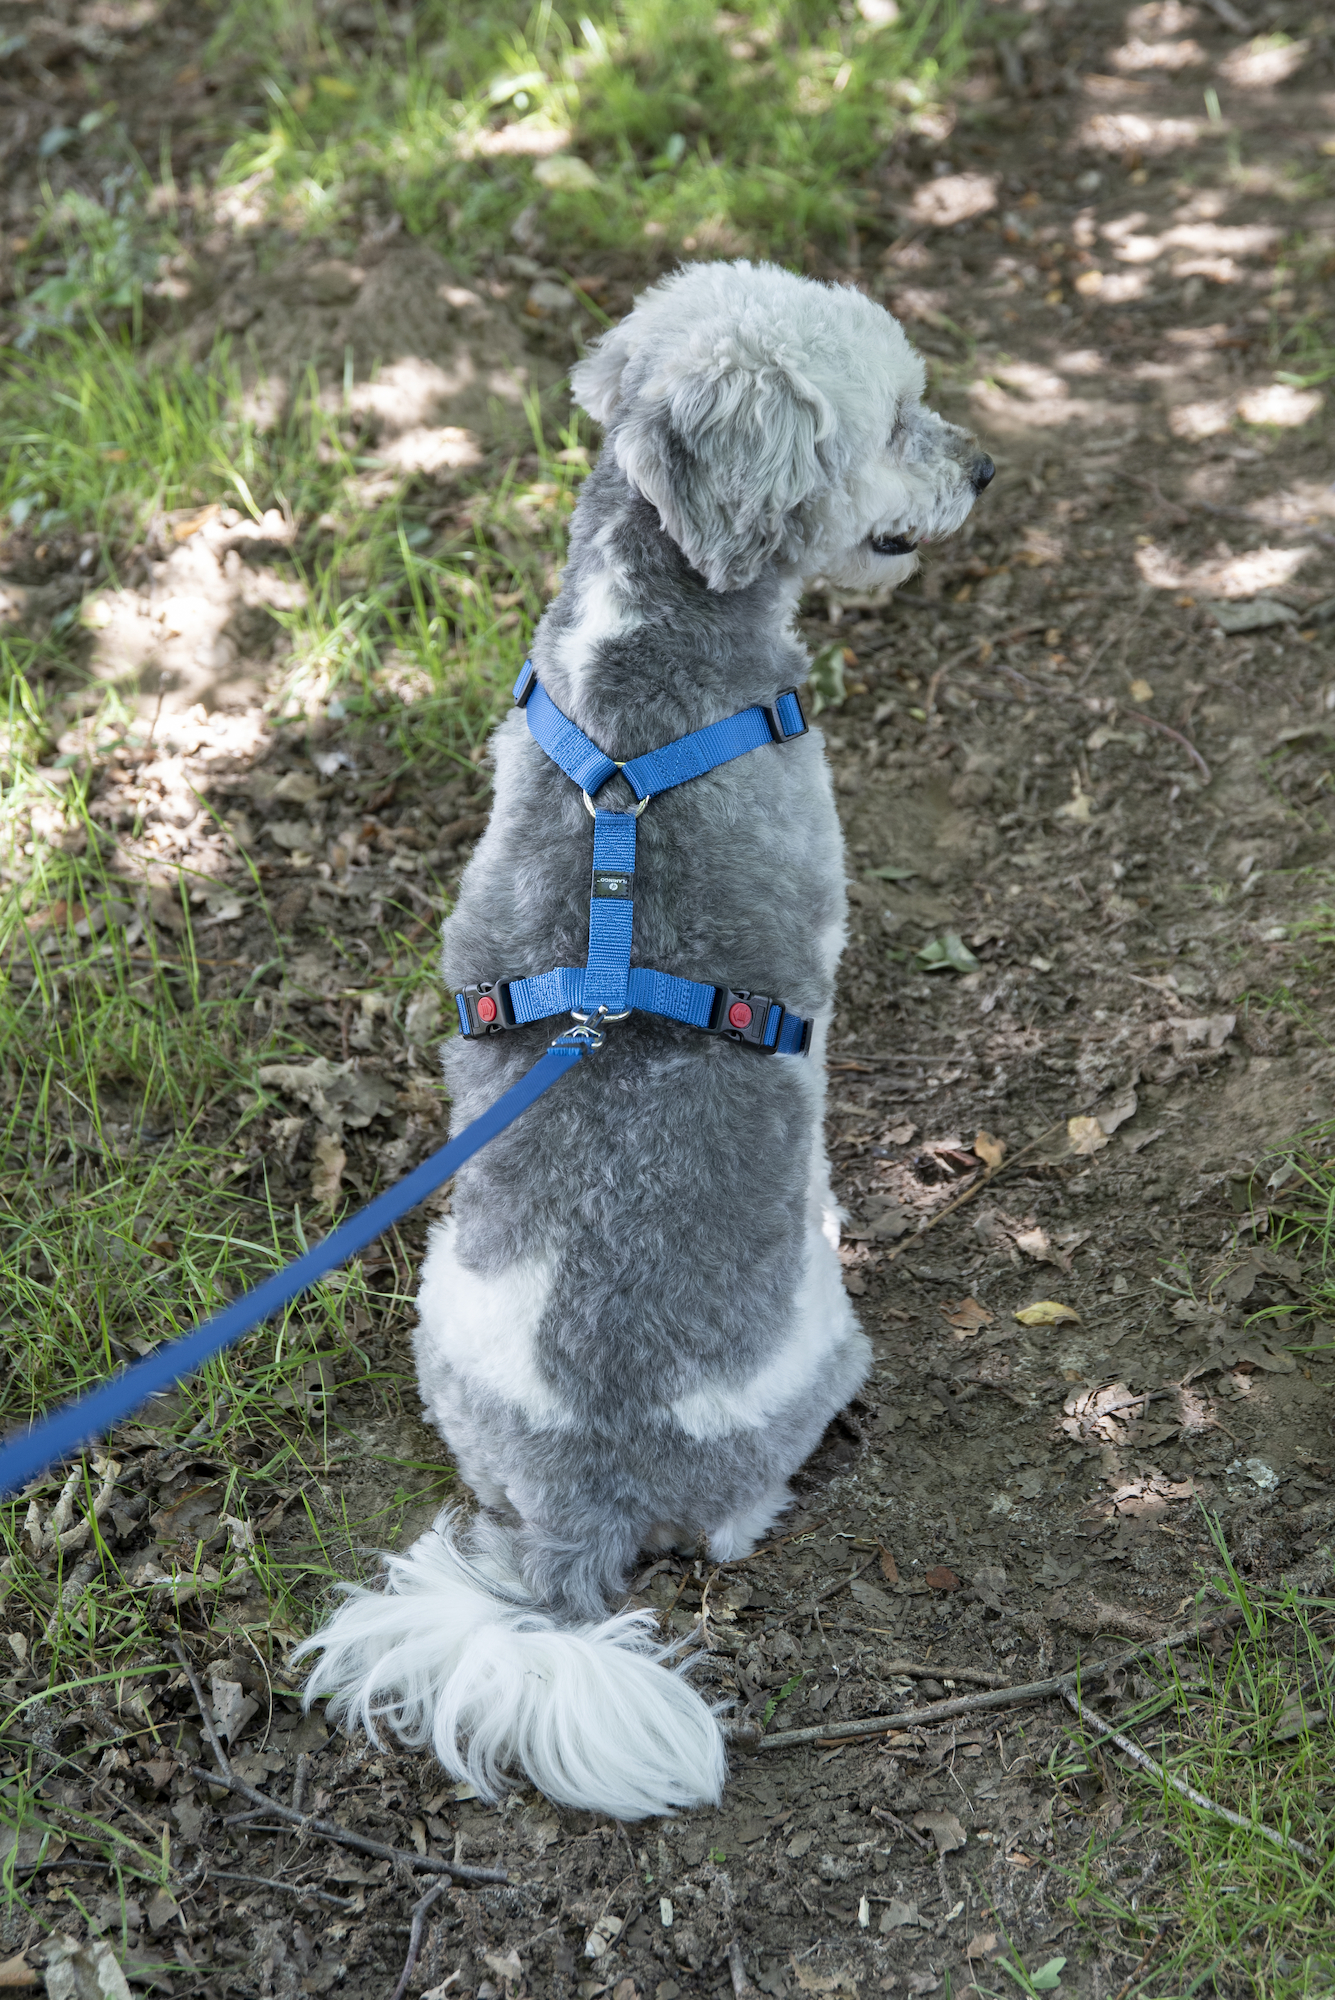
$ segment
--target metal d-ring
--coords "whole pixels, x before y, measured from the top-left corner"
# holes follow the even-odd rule
[[[585,806],[590,815],[596,819],[597,815],[597,809],[587,790],[582,790],[582,797]],[[638,819],[651,799],[652,795],[646,795],[632,810],[631,816]]]
[[[591,1014],[577,1009],[570,1010],[571,1018],[584,1028],[595,1022],[599,1027],[628,1018],[633,1010],[629,1008],[619,1013],[611,1013],[605,1005],[600,1004]]]

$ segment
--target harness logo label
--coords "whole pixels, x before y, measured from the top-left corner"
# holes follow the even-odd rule
[[[594,870],[592,881],[592,895],[596,898],[608,898],[629,899],[633,897],[633,873],[624,871]]]

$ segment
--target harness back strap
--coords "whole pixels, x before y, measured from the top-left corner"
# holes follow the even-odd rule
[[[526,661],[513,689],[516,704],[524,708],[531,735],[564,772],[592,796],[618,769],[641,801],[686,782],[758,748],[805,734],[807,727],[795,689],[782,692],[771,707],[757,705],[688,734],[667,745],[621,764],[607,757],[552,701],[538,681],[531,663]]]
[[[649,1012],[776,1053],[804,1054],[810,1044],[811,1024],[771,997],[715,986],[631,965],[637,817],[654,794],[695,778],[754,749],[805,733],[807,727],[795,690],[783,691],[771,708],[754,706],[622,765],[609,758],[555,706],[526,661],[513,690],[536,742],[583,791],[595,821],[588,960],[584,968],[562,967],[540,975],[469,986],[456,996],[462,1035],[472,1038],[563,1013],[615,1018],[637,1011]],[[592,805],[590,795],[620,769],[642,802],[633,812],[602,811]]]

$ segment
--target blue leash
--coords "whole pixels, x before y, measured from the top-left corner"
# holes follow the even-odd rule
[[[187,1334],[166,1342],[101,1386],[67,1404],[0,1447],[0,1499],[13,1495],[51,1464],[67,1458],[253,1329],[371,1242],[449,1179],[464,1163],[507,1128],[604,1038],[594,1029],[576,1028],[556,1039],[535,1065],[464,1131],[334,1231],[315,1247]]]

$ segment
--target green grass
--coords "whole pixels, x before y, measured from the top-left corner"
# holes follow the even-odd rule
[[[588,461],[587,441],[534,400],[525,442],[446,495],[419,480],[368,492],[368,433],[316,380],[296,384],[277,420],[255,415],[225,339],[202,362],[145,363],[146,344],[164,316],[150,292],[217,198],[244,192],[265,259],[282,253],[273,224],[352,249],[368,216],[397,215],[465,267],[523,247],[576,273],[603,258],[622,276],[647,276],[680,253],[846,259],[855,229],[893,235],[874,176],[889,138],[933,105],[966,58],[970,15],[953,0],[905,0],[896,24],[874,31],[855,10],[787,1],[735,11],[641,0],[590,10],[416,8],[406,42],[389,21],[339,38],[312,0],[218,7],[205,62],[222,83],[209,116],[221,170],[179,191],[136,157],[111,105],[96,107],[59,150],[99,147],[100,193],[45,190],[15,249],[16,345],[0,357],[0,532],[7,561],[68,570],[90,548],[87,592],[26,636],[0,636],[0,1277],[7,1369],[0,1383],[0,1435],[185,1329],[295,1255],[329,1220],[272,1191],[263,1141],[289,1105],[256,1083],[262,1064],[339,1053],[331,1037],[268,1003],[286,948],[255,864],[238,852],[230,879],[268,920],[250,972],[219,980],[220,931],[199,929],[207,881],[183,866],[166,898],[126,869],[93,803],[111,754],[146,759],[148,729],[126,694],[89,670],[105,594],[132,586],[142,558],[171,544],[173,517],[217,505],[280,515],[293,532],[274,562],[292,582],[265,700],[272,729],[337,718],[350,748],[387,744],[400,772],[443,781],[477,762],[564,561],[566,528]],[[405,1507],[440,1498],[447,1478],[434,1454],[402,1442],[377,1447],[377,1497],[350,1501],[370,1422],[416,1412],[406,1350],[410,1257],[399,1246],[393,1264],[358,1261],[116,1432],[109,1447],[51,1472],[0,1517],[0,1681],[0,1825],[51,1823],[54,1808],[35,1793],[34,1730],[58,1746],[63,1718],[92,1702],[128,1742],[174,1727],[163,1639],[179,1628],[197,1650],[246,1634],[282,1687],[288,1645],[306,1632],[326,1589],[396,1537]],[[156,1481],[172,1466],[190,1467],[208,1507],[153,1525],[161,1575],[138,1577],[96,1506],[162,1505]],[[389,912],[373,942],[374,988],[399,1014],[432,974],[423,924]],[[127,1879],[165,1881],[167,1854],[102,1826],[94,1807],[54,1818],[97,1841]],[[507,151],[545,129],[563,141],[554,153]],[[442,910],[449,884],[419,876]],[[11,1856],[0,1895],[16,1894]]]
[[[431,233],[465,263],[508,237],[522,212],[567,261],[610,249],[644,258],[694,250],[800,259],[817,242],[842,247],[876,198],[859,184],[905,119],[937,99],[967,58],[972,12],[951,0],[906,0],[895,23],[880,29],[824,0],[780,0],[719,12],[713,0],[624,0],[616,7],[499,6],[479,16],[438,0],[416,9],[409,42],[340,40],[311,4],[276,10],[258,0],[229,7],[215,37],[215,53],[244,63],[260,82],[269,105],[266,129],[240,136],[225,158],[221,177],[290,225],[326,234],[346,227],[368,197],[397,212],[414,234]]]
[[[1278,1184],[1273,1195],[1281,1211],[1272,1218],[1270,1241],[1276,1249],[1302,1259],[1305,1292],[1298,1345],[1305,1352],[1331,1351],[1335,1344],[1335,1120],[1327,1120],[1301,1134],[1279,1159],[1265,1162]]]
[[[1131,1771],[1113,1748],[1082,1729],[1072,1732],[1090,1778],[1111,1781],[1121,1810],[1090,1844],[1072,1888],[1071,1907],[1105,1949],[1112,1929],[1119,1935],[1124,1971],[1149,1952],[1131,1990],[1143,2000],[1200,1990],[1241,1991],[1280,2000],[1330,1993],[1335,1982],[1335,1877],[1330,1857],[1335,1836],[1335,1686],[1330,1679],[1335,1598],[1288,1589],[1266,1593],[1245,1585],[1231,1562],[1217,1522],[1210,1526],[1223,1567],[1214,1580],[1215,1595],[1244,1614],[1238,1636],[1228,1653],[1187,1668],[1176,1659],[1136,1672],[1138,1698],[1115,1725],[1177,1778],[1248,1823],[1236,1828],[1145,1773]],[[1306,1856],[1255,1831],[1261,1826],[1310,1850]],[[1161,1863],[1147,1872],[1146,1855],[1159,1848]]]

